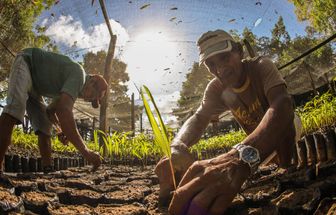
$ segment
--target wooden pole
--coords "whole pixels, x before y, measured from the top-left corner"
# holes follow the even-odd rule
[[[140,118],[140,133],[144,132],[143,131],[143,127],[142,114],[142,109],[141,107]]]
[[[134,93],[132,93],[131,98],[131,127],[133,134],[134,137],[135,135],[135,121],[134,106]]]
[[[114,53],[116,41],[116,37],[117,36],[113,35],[110,41],[108,52],[106,58],[105,64],[104,77],[107,82],[108,86],[110,86],[111,80],[112,70],[112,66]],[[110,92],[109,87],[108,90],[104,97],[102,99],[100,109],[99,126],[100,130],[106,133],[107,131],[107,114],[106,116],[108,105],[108,100]],[[100,138],[99,139],[100,146],[104,146],[104,155],[106,152],[106,148],[104,145],[103,140],[104,139]]]
[[[329,89],[330,90],[333,92],[335,92],[335,89],[334,89],[332,84],[329,80],[328,74],[326,73],[325,72],[324,77],[325,79]]]
[[[93,119],[92,126],[92,131],[91,140],[94,140],[94,137],[93,139],[94,135],[94,132],[95,128],[96,118],[95,117],[91,118]]]
[[[102,10],[103,15],[107,26],[111,37],[115,36],[114,35],[110,24],[108,15],[106,9],[105,5],[104,0],[99,0],[100,5]]]
[[[253,58],[256,56],[255,52],[248,41],[245,39],[244,38],[243,42],[248,52],[250,57]]]
[[[113,61],[116,42],[117,37],[113,33],[109,19],[106,9],[105,5],[104,0],[99,0],[99,1],[102,11],[108,30],[110,34],[111,38],[107,55],[105,63],[104,77],[108,84],[109,87],[111,82],[112,69],[112,65]],[[102,101],[100,109],[100,128],[103,132],[107,132],[107,124],[106,115],[108,104],[109,90],[108,88],[108,92],[107,92],[102,100]],[[100,146],[104,145],[101,137],[100,140]],[[104,154],[106,154],[106,147],[104,147]]]

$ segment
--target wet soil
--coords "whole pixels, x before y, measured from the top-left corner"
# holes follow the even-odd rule
[[[5,173],[9,181],[0,180],[0,204],[5,205],[19,205],[6,210],[2,209],[1,214],[57,214],[61,215],[70,214],[112,214],[118,215],[167,214],[167,209],[158,209],[158,197],[159,191],[158,180],[153,172],[154,166],[139,167],[119,166],[104,166],[94,173],[89,172],[90,166],[77,168],[72,168],[47,174],[35,173],[23,173],[19,174]],[[297,170],[293,168],[286,171],[278,169],[274,166],[265,167],[255,174],[243,187],[241,193],[237,195],[232,205],[225,214],[315,214],[327,214],[336,208],[336,163],[330,162],[315,168]]]

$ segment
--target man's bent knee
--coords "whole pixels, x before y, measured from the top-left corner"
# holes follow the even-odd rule
[[[4,121],[6,125],[11,125],[13,126],[21,123],[21,121],[8,113],[3,112],[0,117],[2,122],[3,121]]]

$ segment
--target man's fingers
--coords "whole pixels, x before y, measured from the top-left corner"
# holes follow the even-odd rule
[[[171,174],[171,170],[169,166],[169,160],[166,158],[162,158],[158,163],[155,168],[154,171],[157,176],[158,176],[160,189],[159,198],[159,207],[165,207],[169,206],[170,201],[172,197],[171,193],[174,189],[173,179]]]
[[[191,199],[204,188],[201,180],[199,176],[196,176],[196,177],[182,187],[179,187],[175,192],[169,208],[170,215],[171,214],[178,215],[186,213],[188,209]]]
[[[160,184],[160,186],[162,185],[172,187],[172,189],[174,188],[173,179],[171,170],[170,165],[170,163],[168,159],[162,159],[157,165],[154,170],[155,174],[158,176]]]
[[[222,195],[217,197],[213,204],[211,206],[208,211],[208,214],[215,215],[220,215],[224,214],[225,210],[230,206],[232,201],[234,197],[233,198],[232,194],[227,195],[227,193],[223,193],[222,191]]]
[[[215,200],[218,193],[219,188],[218,185],[213,185],[203,190],[194,197],[191,202],[187,213],[189,215],[207,215],[208,213],[209,208],[211,205]]]
[[[221,194],[215,201],[211,207],[210,206],[209,213],[212,214],[216,215],[219,214],[223,214],[226,209],[231,205],[232,201],[236,195],[238,193],[243,182],[242,180],[239,180],[239,178],[231,178],[231,181],[225,186],[225,189],[222,189]],[[230,174],[231,173],[228,173],[228,177]]]
[[[186,172],[181,180],[179,184],[179,187],[181,187],[188,183],[197,175],[204,170],[204,166],[201,165],[199,161],[195,161],[191,166]]]

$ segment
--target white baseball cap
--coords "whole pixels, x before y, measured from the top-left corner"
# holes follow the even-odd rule
[[[232,42],[236,42],[235,41],[231,35],[225,31],[221,30],[216,30],[214,31],[209,31],[203,34],[199,39],[197,43],[200,52],[199,57],[199,63],[200,65],[208,58],[220,53],[229,52],[232,50]]]

